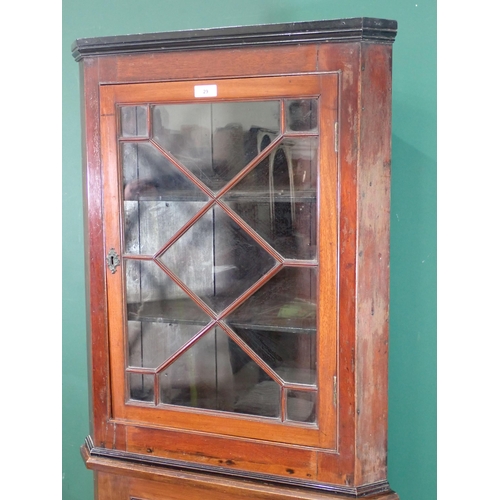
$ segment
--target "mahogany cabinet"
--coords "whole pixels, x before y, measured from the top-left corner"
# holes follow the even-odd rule
[[[86,258],[89,364],[91,391],[91,432],[80,450],[88,468],[94,471],[96,498],[117,500],[202,499],[286,499],[361,498],[397,500],[387,481],[387,398],[392,45],[396,35],[396,21],[367,18],[106,37],[76,40],[71,50],[81,69],[86,217]]]

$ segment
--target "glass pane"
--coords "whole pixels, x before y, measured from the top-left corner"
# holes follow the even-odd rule
[[[317,396],[316,392],[295,391],[287,390],[287,419],[300,422],[316,422],[316,402]]]
[[[162,403],[263,416],[280,417],[280,389],[250,357],[245,353],[218,327],[208,332],[171,365],[160,374],[160,399]]]
[[[210,317],[192,301],[178,285],[174,283],[164,271],[152,261],[131,260],[125,259],[126,273],[127,316],[129,321],[154,322],[171,324],[198,325],[198,331],[210,321]]]
[[[272,150],[268,156],[264,159],[226,194],[222,197],[223,201],[280,253],[286,258],[312,260],[317,257],[317,160],[318,142],[315,136],[305,138],[287,138]]]
[[[121,137],[137,137],[139,136],[143,137],[148,135],[147,124],[147,106],[125,106],[120,108],[121,128]]]
[[[274,138],[280,130],[280,101],[266,101],[262,102],[235,102],[158,105],[153,108],[153,139],[216,193],[260,152],[258,141],[264,131],[268,131]]]
[[[286,121],[287,131],[300,131],[317,132],[318,128],[317,109],[317,99],[304,99],[302,100],[292,100],[286,101],[285,107],[286,111]]]
[[[146,374],[129,373],[128,376],[130,399],[135,400],[141,401],[154,402],[154,375]]]
[[[259,382],[249,390],[240,394],[235,405],[235,411],[239,413],[261,416],[274,417],[280,417],[280,399],[281,397],[280,386],[271,379],[267,379]]]
[[[313,261],[317,259],[317,175],[318,149],[317,100],[285,100],[287,136],[280,137],[281,123],[280,101],[207,103],[156,105],[151,107],[152,142],[148,141],[148,105],[120,107],[122,137],[145,137],[142,141],[131,139],[120,148],[123,184],[125,276],[127,310],[127,368],[154,370],[167,365],[158,375],[127,373],[130,399],[138,401],[154,402],[303,422],[316,422],[316,393],[285,389],[268,375],[273,371],[287,383],[316,385],[316,308],[317,268],[305,263],[283,269],[192,345],[182,350],[212,319],[160,266],[165,266],[214,311],[219,315],[276,265],[277,261],[226,212],[233,211],[286,259]],[[183,165],[216,194],[275,140],[274,145],[254,168],[219,200],[213,200],[185,175],[177,162]],[[247,346],[244,351],[220,326],[224,321]],[[308,131],[307,138],[291,133]],[[285,404],[286,415],[281,414],[282,400]],[[180,352],[180,356],[170,363],[171,356]]]
[[[129,348],[128,367],[134,367],[157,368],[195,335],[200,331],[200,324],[181,324],[172,322],[128,321],[128,344]]]
[[[316,268],[285,268],[258,290],[229,316],[225,322],[274,370],[287,382],[310,384],[315,384],[316,380]]]
[[[197,213],[205,204],[204,202],[138,201],[130,201],[124,200],[125,252],[133,255],[140,254],[153,255],[161,249],[175,233]]]
[[[152,261],[136,261],[126,259],[127,325],[128,367],[156,368],[163,363],[206,325],[211,319]],[[130,398],[135,399],[153,401],[153,396],[149,394],[153,389],[153,378],[145,375],[129,374]]]
[[[251,286],[276,264],[276,261],[219,207],[215,206],[199,220],[161,256],[161,261],[179,277],[182,281],[214,310],[220,312]]]
[[[124,185],[124,200],[153,200],[164,199],[180,201],[207,200],[207,196],[161,153],[150,142],[130,142],[122,144],[122,162]]]
[[[208,198],[167,159],[149,143],[124,143],[122,147],[122,163],[124,183],[124,216],[125,238],[125,253],[134,254],[153,254],[160,250],[173,235],[193,216],[204,206]]]

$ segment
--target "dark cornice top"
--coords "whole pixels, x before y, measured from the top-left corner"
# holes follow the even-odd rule
[[[89,38],[77,39],[72,45],[72,53],[77,62],[83,58],[111,54],[123,54],[160,51],[196,50],[260,46],[282,44],[297,44],[323,42],[367,41],[382,43],[392,43],[396,37],[397,21],[369,18],[351,18],[349,19],[329,20],[219,28],[202,29],[156,33]]]

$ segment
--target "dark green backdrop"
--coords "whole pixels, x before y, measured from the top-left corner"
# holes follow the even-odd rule
[[[84,277],[82,188],[78,65],[71,56],[70,45],[77,38],[186,29],[355,17],[377,17],[397,20],[399,25],[394,47],[393,70],[393,174],[392,192],[389,418],[389,482],[404,500],[434,500],[436,496],[436,0],[148,0],[63,0],[62,70],[63,76],[63,314],[62,322],[63,346],[63,449],[62,500],[92,500],[92,473],[86,470],[80,457],[79,448],[88,432],[88,406]]]

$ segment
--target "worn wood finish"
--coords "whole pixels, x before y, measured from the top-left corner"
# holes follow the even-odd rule
[[[159,500],[183,500],[187,498],[194,500],[232,500],[236,498],[242,498],[253,500],[344,500],[349,497],[297,487],[280,486],[267,482],[254,481],[249,479],[237,479],[227,476],[220,476],[165,467],[159,467],[137,463],[131,463],[103,458],[92,458],[83,447],[82,455],[88,467],[96,472],[98,497],[107,500],[123,500],[136,499]],[[398,500],[399,496],[390,490],[385,493],[363,496],[364,500]]]
[[[103,83],[112,83],[120,81],[125,83],[191,80],[195,81],[213,77],[222,78],[238,77],[244,74],[249,76],[278,75],[309,72],[315,72],[317,68],[317,48],[312,45],[302,47],[290,47],[262,48],[257,52],[253,49],[237,49],[217,50],[212,52],[156,53],[150,55],[145,62],[144,57],[135,54],[122,56],[112,55],[106,57],[100,65],[100,77]],[[269,64],[264,69],[262,63],[263,59],[269,60]],[[206,65],[207,56],[210,60],[211,65]]]
[[[330,404],[320,404],[319,429],[291,424],[262,423],[262,419],[237,416],[205,415],[185,408],[176,411],[167,409],[161,412],[154,408],[126,405],[124,399],[125,390],[123,377],[112,377],[113,415],[117,421],[147,422],[185,430],[189,429],[233,436],[257,436],[261,439],[334,449],[335,437],[328,429],[333,430],[335,423],[335,408]],[[323,215],[320,219],[320,260],[325,271],[320,279],[319,308],[320,314],[319,336],[324,368],[319,374],[319,383],[323,388],[321,398],[333,402],[333,380],[336,364],[330,361],[336,359],[336,308],[331,309],[331,303],[336,301],[337,281],[328,277],[335,275],[337,263],[337,228],[331,221],[336,220],[337,201],[336,192],[337,178],[334,145],[332,141],[322,141],[320,175],[323,180],[319,194],[323,201]],[[106,229],[106,250],[120,247],[120,211],[116,209],[120,204],[120,181],[117,177],[116,124],[115,103],[159,102],[167,96],[170,102],[184,102],[192,96],[192,84],[176,82],[156,85],[135,85],[105,86],[101,92],[101,137],[103,148],[103,163],[108,166],[103,173],[104,187],[107,197],[104,225]],[[310,75],[303,77],[282,77],[211,81],[218,86],[218,102],[238,96],[242,99],[296,96],[323,96],[322,122],[320,126],[326,130],[333,130],[336,121],[337,97],[337,74],[331,74],[320,77]],[[111,366],[115,367],[117,373],[123,373],[125,369],[123,353],[126,349],[125,334],[125,322],[122,305],[123,273],[118,273],[113,277],[108,270],[108,296]],[[247,455],[251,457],[259,456],[257,449]]]
[[[257,47],[276,45],[318,43],[346,41],[354,42],[361,41],[368,41],[380,43],[392,43],[396,35],[397,24],[395,21],[371,18],[351,18],[335,20],[296,22],[290,23],[258,25],[243,27],[218,28],[134,35],[89,38],[76,40],[72,46],[73,55],[77,61],[88,55],[98,55],[134,53],[147,53],[198,50],[214,50],[220,48],[241,48],[250,46]]]
[[[91,431],[96,441],[104,446],[112,442],[109,438],[107,422],[110,414],[109,371],[107,328],[107,315],[104,267],[104,247],[102,221],[103,216],[102,197],[95,195],[102,191],[102,183],[100,151],[98,59],[89,58],[82,62],[80,67],[82,91],[81,111],[82,115],[82,140],[84,185],[85,254],[86,284],[87,326],[89,371],[89,382],[94,389],[91,393],[90,410]],[[92,346],[99,346],[95,350]]]
[[[82,107],[85,171],[89,340],[89,367],[92,389],[92,444],[81,449],[88,467],[97,473],[98,499],[145,498],[199,498],[310,499],[360,497],[381,500],[397,500],[386,481],[389,258],[391,63],[395,22],[373,21],[349,21],[344,27],[336,21],[326,36],[323,24],[313,24],[305,36],[297,25],[283,45],[279,31],[269,46],[265,29],[256,34],[255,43],[232,43],[224,30],[208,31],[185,51],[183,34],[175,48],[159,48],[160,35],[79,41],[73,46],[82,71]],[[189,102],[193,83],[219,83],[221,100],[255,97],[321,95],[319,213],[319,253],[320,267],[318,305],[318,367],[319,404],[318,427],[272,424],[255,417],[251,418],[185,409],[161,412],[143,405],[125,405],[123,321],[121,273],[111,275],[104,262],[108,249],[121,247],[120,181],[118,177],[115,102],[150,102],[162,94],[180,102]],[[250,37],[250,28],[242,29],[240,42]],[[156,47],[149,54],[146,47],[149,42]],[[165,35],[168,45],[176,36]]]
[[[358,183],[358,215],[357,274],[358,278],[356,334],[357,378],[356,431],[357,435],[355,483],[372,482],[386,476],[387,422],[388,344],[389,264],[390,184],[391,109],[390,96],[391,55],[387,46],[366,46],[361,49],[360,145],[357,173]]]

